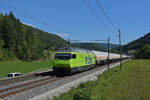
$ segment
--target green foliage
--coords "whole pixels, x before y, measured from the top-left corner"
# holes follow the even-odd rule
[[[64,46],[66,45],[66,41],[59,37],[59,36],[45,32],[27,25],[22,24],[19,20],[20,19],[15,18],[15,17],[11,11],[9,15],[2,16],[4,15],[0,14],[0,60],[17,59],[26,60],[31,61],[40,59],[44,57],[44,50],[48,49],[52,49],[55,50],[55,48]]]
[[[71,46],[73,47],[82,48],[90,50],[104,51],[106,52],[108,49],[108,44],[106,43],[72,43]],[[118,47],[118,45],[112,44],[110,44],[110,49],[115,48],[113,47]],[[112,50],[112,52],[113,52],[113,51]]]
[[[77,89],[77,90],[73,96],[73,100],[91,100],[92,91],[93,87],[97,86],[99,83],[98,81],[89,82],[91,81],[87,82],[85,85],[85,83],[81,83],[78,87],[80,89]]]
[[[106,49],[108,48],[108,43],[100,43],[100,45]],[[120,46],[116,44],[111,44],[110,42],[110,49],[114,48]]]
[[[150,59],[150,45],[146,44],[148,45],[144,45],[138,52],[137,51],[136,58],[141,59]]]
[[[90,90],[87,88],[83,88],[78,90],[77,91],[73,96],[73,100],[91,100],[90,95]]]
[[[40,30],[36,29],[35,33],[36,32],[37,32],[42,41],[45,43],[46,49],[51,48],[49,49],[55,50],[55,48],[57,48],[66,47],[67,45],[67,41],[66,41],[57,35],[48,33],[46,32],[44,32]]]
[[[150,84],[147,84],[150,82],[149,78],[150,80],[150,60],[131,60],[123,64],[121,72],[120,69],[121,68],[117,67],[113,68],[108,71],[106,71],[101,75],[98,76],[98,80],[94,81],[86,82],[88,83],[83,83],[79,86],[77,88],[73,88],[67,93],[62,94],[60,97],[55,97],[54,100],[96,100],[149,100],[150,96],[149,94],[150,92]]]
[[[70,45],[73,47],[81,48],[91,50],[103,51],[107,51],[108,50],[100,45],[101,44],[95,43],[74,43]]]
[[[149,44],[150,44],[150,33],[147,33],[147,34],[142,37],[141,37],[138,39],[131,42],[127,44],[122,46],[123,52],[131,54],[132,54],[134,53],[129,51],[131,50],[136,52],[135,53],[141,49],[144,45]],[[118,48],[113,48],[118,50],[120,49]]]

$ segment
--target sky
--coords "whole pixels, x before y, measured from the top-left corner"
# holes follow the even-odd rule
[[[150,5],[150,0],[99,0],[100,3],[109,17],[113,23],[117,28],[116,30],[111,24],[110,24],[96,4],[95,0],[86,0],[87,2],[94,10],[100,18],[113,32],[112,32],[105,27],[96,17],[87,7],[82,0],[0,0],[0,13],[6,14],[12,11],[17,18],[18,18],[24,23],[48,32],[50,33],[61,34],[64,39],[68,38],[65,34],[69,34],[69,37],[72,40],[88,41],[95,40],[105,40],[109,37],[111,43],[118,44],[118,32],[117,29],[121,30],[122,44],[125,44],[134,40],[140,37],[149,32],[150,32],[150,14],[149,12],[150,8],[149,3]],[[30,15],[31,17],[24,16],[23,14],[9,7],[11,6],[16,8]],[[3,2],[9,5],[11,5],[8,7],[1,3],[2,2]],[[51,27],[51,25],[60,28],[61,30]],[[48,25],[41,23],[40,21],[47,23]],[[33,18],[35,18],[33,21],[32,17]]]

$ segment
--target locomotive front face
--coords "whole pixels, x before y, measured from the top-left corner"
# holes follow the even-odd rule
[[[92,53],[80,52],[57,52],[55,56],[55,59],[53,65],[53,70],[57,72],[76,72],[86,70],[92,66],[94,67],[95,63],[95,59],[93,54]]]
[[[71,58],[71,53],[56,53],[54,62],[53,66],[56,67],[69,67],[69,61]]]

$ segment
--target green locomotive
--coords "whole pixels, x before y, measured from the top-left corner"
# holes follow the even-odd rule
[[[59,72],[67,73],[71,73],[78,72],[90,69],[91,68],[95,67],[96,62],[94,56],[94,54],[89,51],[75,48],[62,48],[64,49],[60,49],[57,53],[56,51],[55,58],[53,65],[53,70]]]

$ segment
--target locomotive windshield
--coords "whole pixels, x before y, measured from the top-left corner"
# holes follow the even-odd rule
[[[55,59],[60,60],[67,60],[71,59],[71,53],[57,53],[56,52]]]

